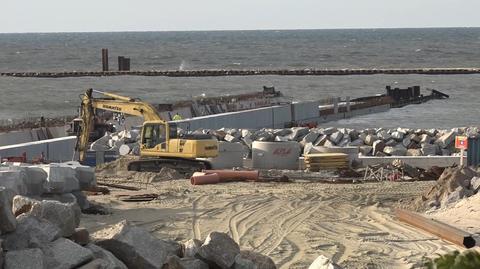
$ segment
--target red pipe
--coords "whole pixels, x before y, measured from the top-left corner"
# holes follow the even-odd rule
[[[192,185],[197,185],[212,184],[216,184],[220,182],[220,178],[218,174],[214,173],[209,174],[201,172],[196,172],[191,176],[190,180]]]
[[[209,174],[218,174],[220,181],[220,182],[237,181],[257,181],[259,178],[259,172],[258,170],[250,171],[245,171],[223,170],[203,170],[204,173]]]

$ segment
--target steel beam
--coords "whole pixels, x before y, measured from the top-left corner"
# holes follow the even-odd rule
[[[423,230],[433,234],[441,238],[463,247],[468,248],[475,247],[476,243],[471,234],[442,222],[427,218],[417,213],[411,211],[400,209],[396,209],[395,212],[399,220],[412,225]]]

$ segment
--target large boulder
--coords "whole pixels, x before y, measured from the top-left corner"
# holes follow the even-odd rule
[[[24,182],[26,175],[23,171],[5,170],[0,170],[0,187],[4,187],[7,189],[11,190],[14,194],[14,195],[19,194],[23,195],[27,194],[27,188],[25,182]]]
[[[432,141],[432,137],[427,134],[422,134],[420,137],[420,141],[417,143],[426,144],[430,144]]]
[[[437,147],[439,146],[432,144],[422,144],[421,147],[421,151],[424,156],[432,156],[436,155]]]
[[[181,246],[173,242],[161,240],[154,237],[147,231],[131,224],[125,220],[92,234],[92,237],[97,245],[111,252],[125,264],[129,268],[161,268],[166,261],[168,256],[175,256],[181,254]]]
[[[4,269],[48,269],[47,265],[45,264],[43,252],[38,248],[31,248],[29,249],[24,249],[20,250],[8,251],[5,256]]]
[[[46,220],[37,218],[37,217],[24,214],[17,217],[17,226],[14,232],[9,233],[1,236],[3,240],[3,248],[8,251],[39,247],[45,244],[53,241],[59,238],[62,234],[60,229],[55,225]]]
[[[399,142],[403,141],[405,134],[406,133],[396,131],[397,132],[393,132],[391,135],[391,137],[395,140]]]
[[[348,142],[348,146],[360,146],[364,145],[364,144],[363,140],[358,138],[359,139],[356,139],[352,141],[349,144]]]
[[[330,127],[326,128],[322,130],[321,129],[321,133],[328,136],[336,132],[337,132],[337,128],[333,127]]]
[[[314,132],[309,132],[308,134],[304,136],[301,142],[302,145],[306,145],[308,143],[313,143],[317,140],[320,135],[320,133]]]
[[[439,145],[442,148],[446,148],[452,144],[455,139],[455,137],[456,133],[453,131],[451,131],[444,134],[434,142]]]
[[[63,238],[59,238],[53,242],[46,244],[41,247],[43,252],[45,256],[45,260],[48,268],[75,268],[79,266],[87,263],[94,258],[92,251],[88,249],[76,244],[70,240]]]
[[[90,239],[88,230],[85,228],[76,228],[74,233],[73,233],[69,239],[78,244],[82,246],[84,246],[90,243]]]
[[[169,256],[166,262],[162,268],[163,269],[209,269],[209,266],[204,262],[198,259],[192,258],[180,258],[176,256]]]
[[[0,234],[1,234],[14,231],[16,228],[17,223],[14,215],[12,212],[12,191],[8,190],[4,187],[0,187]]]
[[[73,197],[73,201],[64,203],[54,200],[45,200],[32,204],[30,211],[26,214],[28,214],[39,217],[45,219],[58,226],[62,231],[62,236],[67,237],[71,236],[75,232],[75,228],[77,228],[80,222],[81,211],[78,205],[74,196],[70,194],[69,195]]]
[[[394,147],[386,146],[383,151],[386,154],[392,156],[405,156],[407,152],[407,149],[400,144]]]
[[[378,138],[379,138],[385,141],[390,139],[391,137],[391,136],[387,131],[383,130],[379,131],[377,134]]]
[[[236,256],[240,253],[240,248],[237,243],[226,234],[218,232],[211,232],[204,241],[203,245],[199,248],[198,252],[198,256],[200,257],[212,266],[216,266],[222,269],[227,269],[231,268],[235,261]]]
[[[323,146],[328,139],[328,136],[326,135],[320,135],[317,139],[313,144],[315,146]]]
[[[373,143],[373,153],[374,157],[378,152],[383,152],[384,148],[386,147],[385,143],[381,140],[378,140]]]
[[[290,141],[300,141],[303,137],[309,133],[309,128],[305,127],[293,127],[292,130],[292,132],[288,137]]]
[[[322,255],[321,255],[307,268],[310,269],[342,269],[341,267],[333,262],[328,258]]]
[[[12,212],[15,216],[16,217],[24,213],[29,213],[31,210],[32,206],[36,203],[41,203],[40,201],[26,196],[21,195],[17,195],[13,197],[11,209]]]
[[[372,152],[373,148],[374,147],[370,146],[364,145],[366,146],[360,146],[359,148],[359,152],[364,156],[368,156]]]
[[[378,137],[374,135],[370,134],[366,136],[365,140],[365,144],[371,146],[373,146],[373,144],[377,139],[378,141]]]
[[[422,151],[419,149],[408,149],[406,155],[407,156],[422,156]]]
[[[236,261],[241,260],[246,260],[251,261],[254,265],[256,269],[275,269],[277,268],[275,264],[271,258],[262,254],[247,250],[244,250],[240,252],[240,253],[237,257]],[[234,268],[237,268],[237,261],[236,263]],[[240,258],[242,259],[237,259]]]
[[[338,131],[330,135],[329,140],[335,144],[338,144],[342,139],[344,135],[340,132]]]
[[[473,177],[471,180],[471,189],[476,192],[480,192],[480,177]]]
[[[127,269],[126,265],[112,254],[112,253],[94,244],[89,244],[84,247],[88,249],[93,253],[94,258],[103,260],[105,264],[104,269]]]

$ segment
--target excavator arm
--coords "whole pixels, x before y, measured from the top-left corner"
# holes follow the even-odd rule
[[[81,131],[78,138],[76,148],[79,153],[79,160],[81,161],[85,160],[86,154],[90,133],[92,130],[95,113],[94,109],[99,109],[136,116],[143,117],[147,121],[155,121],[166,125],[166,123],[160,116],[152,105],[136,100],[132,98],[104,92],[88,89],[81,97],[82,102],[81,103],[80,117],[82,121],[81,127]],[[102,94],[104,98],[93,98],[93,92]]]

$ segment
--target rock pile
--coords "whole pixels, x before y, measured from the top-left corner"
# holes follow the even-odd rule
[[[479,192],[480,190],[480,178],[475,171],[467,167],[452,167],[450,168],[446,168],[433,187],[428,190],[425,194],[415,200],[414,209],[418,211],[440,208],[441,207],[446,207],[457,202],[461,199],[469,197]]]
[[[346,128],[319,128],[295,127],[286,129],[265,129],[255,130],[224,128],[217,130],[197,130],[193,133],[204,134],[211,134],[221,141],[233,142],[240,142],[252,149],[252,141],[266,141],[271,142],[276,141],[280,142],[285,141],[296,141],[309,151],[315,151],[315,147],[358,147],[361,155],[368,156],[420,156],[441,155],[448,156],[455,152],[454,147],[455,135],[466,135],[468,136],[479,135],[478,127],[456,128],[449,130],[425,129],[410,129],[406,128],[388,129],[381,128],[357,130]]]
[[[80,222],[81,210],[90,206],[81,191],[96,185],[95,175],[93,169],[74,162],[58,164],[21,166],[7,165],[0,166],[0,268],[10,269],[15,268],[76,268],[93,260],[96,256],[93,252],[84,246],[89,244],[89,236],[86,230],[78,227]]]
[[[158,239],[145,230],[131,224],[127,221],[122,221],[118,223],[92,234],[92,238],[96,245],[102,248],[106,251],[112,254],[125,265],[129,268],[188,269],[203,269],[214,268],[227,269],[231,268],[238,269],[276,269],[274,262],[269,257],[250,251],[242,251],[236,242],[225,233],[213,232],[208,235],[204,242],[193,239],[182,244],[174,241]]]

